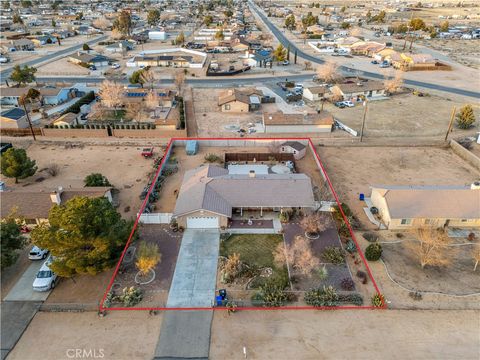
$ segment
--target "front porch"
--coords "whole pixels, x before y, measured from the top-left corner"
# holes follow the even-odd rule
[[[264,211],[261,207],[257,210],[248,210],[238,209],[238,211],[234,213],[228,223],[228,226],[225,232],[232,233],[254,233],[261,234],[259,233],[270,234],[279,233],[281,230],[281,224],[279,218],[279,212],[269,211]]]

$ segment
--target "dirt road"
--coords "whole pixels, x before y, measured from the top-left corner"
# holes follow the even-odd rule
[[[222,312],[216,312],[214,317],[210,355],[210,359],[244,359],[243,347],[246,347],[247,359],[273,359],[277,360],[290,359],[448,359],[478,359],[480,352],[480,340],[478,333],[480,326],[480,311],[398,311],[392,310],[382,311],[358,310],[351,311],[261,311],[237,313],[229,316]]]

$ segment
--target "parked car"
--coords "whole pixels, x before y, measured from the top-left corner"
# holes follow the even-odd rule
[[[373,60],[372,59],[371,64],[375,64],[376,65],[380,63],[376,60]]]
[[[37,274],[35,279],[33,283],[33,291],[48,291],[54,288],[56,283],[57,276],[49,267],[52,261],[51,255],[41,267]]]
[[[341,103],[347,107],[353,107],[356,105],[351,101],[344,101]]]
[[[344,103],[342,102],[335,102],[334,104],[335,106],[340,108],[344,108],[346,107]]]
[[[97,70],[97,69],[95,65],[91,65],[89,68],[89,70],[93,71]]]
[[[390,67],[390,64],[388,63],[382,62],[384,63],[380,64],[380,68],[386,68]]]
[[[113,63],[111,66],[112,69],[119,69],[120,67],[121,66],[117,63]]]
[[[287,60],[284,60],[282,63],[283,66],[286,66],[290,64],[291,63]]]
[[[31,260],[38,260],[45,259],[47,256],[49,252],[47,249],[42,249],[36,246],[32,246],[34,247],[30,250],[28,257]]]

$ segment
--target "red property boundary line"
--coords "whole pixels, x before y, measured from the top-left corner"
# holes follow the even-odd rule
[[[349,231],[350,235],[356,246],[359,254],[366,268],[369,277],[374,287],[377,294],[381,294],[376,282],[355,236],[352,228],[342,208],[337,194],[311,139],[307,138],[292,137],[286,138],[250,138],[246,139],[238,138],[200,138],[171,138],[166,147],[165,154],[170,151],[175,141],[186,141],[190,140],[207,141],[287,141],[297,140],[307,141],[315,156],[318,161],[319,165],[333,195]],[[109,307],[107,308],[103,306],[107,296],[111,289],[127,250],[131,242],[138,225],[141,215],[144,211],[151,193],[153,190],[167,156],[164,156],[158,168],[145,198],[140,208],[129,237],[100,303],[99,311],[112,311],[126,310],[133,311],[146,310],[151,311],[155,310],[162,311],[214,310],[229,310],[225,307],[192,307],[188,308],[172,307]],[[262,307],[239,307],[236,311],[252,310],[254,311],[263,310],[351,310],[355,309],[370,310],[387,309],[387,305],[382,299],[382,306],[378,307],[370,306],[342,306],[328,307],[300,306]]]

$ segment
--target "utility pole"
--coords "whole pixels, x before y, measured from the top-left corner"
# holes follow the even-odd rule
[[[361,128],[360,141],[361,142],[363,141],[364,129],[366,120],[366,116],[368,107],[368,103],[366,99],[363,103],[364,109],[362,124]]]
[[[445,140],[443,141],[447,141],[448,136],[452,128],[455,114],[456,112],[456,106],[453,106],[453,107],[449,124],[445,137]]]
[[[35,141],[36,141],[36,137],[34,132],[30,117],[26,107],[26,99],[23,99],[22,101],[24,110],[28,121],[31,133],[34,140]]]

